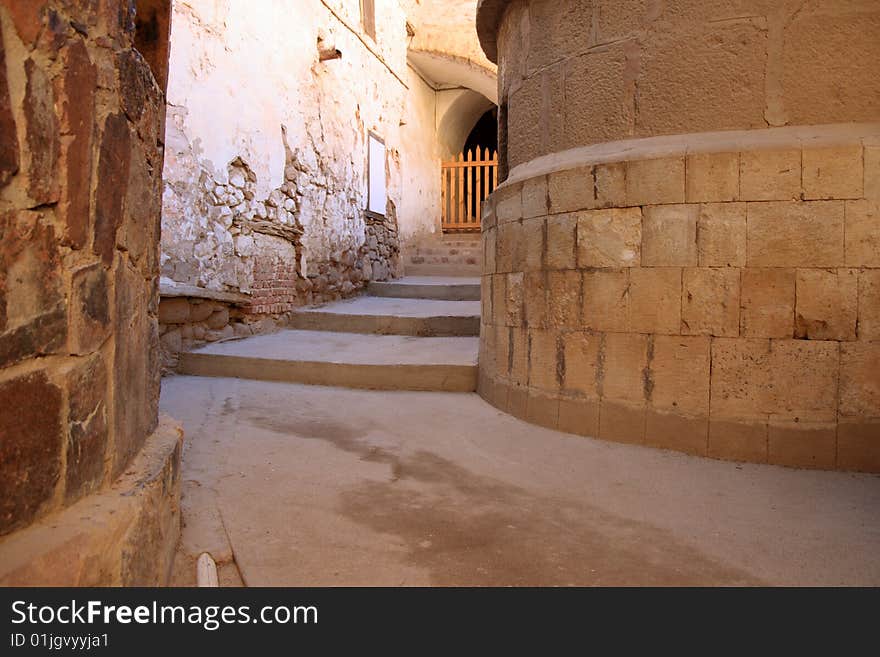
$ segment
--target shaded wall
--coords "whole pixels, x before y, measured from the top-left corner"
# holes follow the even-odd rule
[[[880,471],[880,249],[880,83],[874,72],[880,59],[880,7],[870,1],[841,3],[544,1],[506,3],[484,0],[477,20],[487,52],[498,57],[509,179],[496,193],[484,225],[484,293],[480,393],[493,404],[530,421],[576,433],[730,459],[832,469]]]
[[[0,3],[0,310],[0,535],[11,535],[50,513],[88,499],[113,484],[133,464],[158,424],[157,283],[164,96],[143,56],[133,48],[135,2],[22,2],[6,0]],[[116,555],[116,575],[91,582],[160,582],[169,561],[150,546],[173,544],[175,520],[157,505],[147,526],[135,515],[130,530],[144,546],[143,554]],[[53,572],[58,576],[77,559],[67,553]],[[170,478],[162,493],[173,507],[174,479]],[[5,568],[14,560],[6,542],[0,542]],[[14,551],[18,557],[35,554],[32,546]],[[76,558],[87,559],[90,553],[81,547]]]

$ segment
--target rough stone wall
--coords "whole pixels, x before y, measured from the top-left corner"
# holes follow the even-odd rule
[[[739,128],[757,128],[817,123],[875,120],[880,110],[880,77],[876,76],[880,10],[873,0],[804,3],[800,0],[675,0],[563,0],[502,3],[484,0],[485,5],[509,6],[495,35],[503,63],[499,77],[500,98],[509,108],[509,163],[512,168],[537,156],[579,146],[626,138]]]
[[[161,196],[163,95],[143,57],[133,48],[134,2],[89,1],[0,2],[0,536],[24,528],[49,513],[81,501],[115,481],[129,466],[156,427],[159,388],[157,304],[159,217]],[[152,540],[152,517],[133,520],[145,546]],[[163,488],[170,503],[175,490],[173,478]],[[146,547],[139,560],[155,557]],[[4,563],[9,555],[0,541]]]
[[[405,18],[397,1],[377,2],[377,40],[365,36],[360,25],[358,3],[349,0],[325,5],[317,0],[294,4],[272,0],[255,7],[222,0],[174,4],[163,235],[162,274],[173,280],[213,290],[252,294],[251,313],[281,315],[300,305],[329,301],[355,293],[370,279],[382,280],[401,275],[396,215],[403,186],[399,152],[401,124],[406,110],[407,87]],[[388,204],[383,222],[365,217],[367,185],[367,131],[380,133],[387,145]],[[342,58],[319,62],[319,47],[341,49]],[[253,62],[260,62],[260,76],[254,76]],[[307,36],[290,40],[291,33]]]
[[[529,421],[575,433],[720,458],[803,467],[880,472],[880,297],[877,293],[880,240],[880,123],[880,92],[871,68],[880,58],[877,3],[809,3],[789,14],[790,3],[705,3],[559,2],[511,3],[497,33],[502,90],[510,96],[508,131],[511,178],[494,193],[483,224],[484,263],[480,393],[494,405]],[[574,33],[590,34],[588,45],[577,43]],[[633,134],[647,137],[614,141]]]

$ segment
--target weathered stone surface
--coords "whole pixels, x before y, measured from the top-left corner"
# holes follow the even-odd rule
[[[609,333],[605,335],[603,368],[602,393],[604,399],[644,404],[648,396],[649,380],[646,376],[648,361],[649,338],[645,335]]]
[[[629,269],[617,270],[608,270],[585,271],[583,279],[583,311],[582,322],[584,327],[599,331],[623,331],[627,330],[629,319],[629,300],[630,296]]]
[[[739,335],[740,316],[740,270],[736,268],[724,267],[720,268],[684,268],[682,277],[681,318],[682,333],[686,335],[705,335],[735,337]]]
[[[199,320],[191,316],[191,306],[188,300],[184,298],[162,298],[159,304],[159,313],[158,317],[161,324],[184,324],[191,321],[193,322],[202,321],[213,313],[213,306],[210,304],[202,304],[205,308],[209,309],[207,316],[202,316],[203,312],[199,314]]]
[[[565,391],[596,400],[599,400],[599,387],[601,336],[584,332],[571,332],[563,335],[563,387]]]
[[[766,419],[766,414],[773,410],[773,388],[770,367],[770,340],[731,338],[714,338],[712,344],[711,412],[713,418],[720,419],[728,418],[740,421]]]
[[[627,163],[626,176],[626,199],[628,205],[647,205],[677,203],[683,203],[685,199],[685,161],[683,157],[631,161]]]
[[[127,190],[130,161],[131,138],[128,123],[124,115],[119,113],[108,116],[105,122],[101,141],[97,176],[98,182],[95,195],[94,253],[99,256],[107,267],[112,263],[116,245],[116,234],[123,220],[123,201]]]
[[[628,330],[640,333],[678,334],[681,329],[681,305],[682,271],[678,268],[656,267],[632,268],[629,273],[628,304]]]
[[[98,355],[80,365],[67,376],[67,384],[69,395],[65,498],[67,503],[71,503],[100,486],[104,476],[105,454],[108,438],[108,423],[105,399],[108,392],[108,379],[106,366],[102,357]]]
[[[63,433],[61,422],[62,402],[61,389],[49,381],[45,373],[40,371],[4,381],[0,385],[0,408],[15,411],[0,413],[0,521],[0,536],[30,522],[53,496],[61,471],[61,456]]]
[[[732,201],[738,198],[739,192],[739,153],[700,153],[688,155],[687,159],[686,182],[686,202],[717,202]]]
[[[861,144],[856,145],[833,147],[818,149],[804,149],[802,156],[804,199],[857,199],[863,196],[863,156]]]
[[[836,420],[839,361],[839,343],[832,341],[806,340],[772,340],[769,365],[772,383],[772,401],[770,407],[773,420],[796,423],[803,421],[813,421],[828,422]]]
[[[640,263],[642,238],[642,217],[640,208],[626,208],[624,209],[594,210],[578,213],[577,230],[578,265],[582,268],[591,267],[627,267],[636,266]]]
[[[682,414],[709,416],[710,364],[710,337],[701,337],[670,336],[656,335],[653,342],[653,355],[650,366],[651,400],[653,407]]]
[[[740,199],[746,201],[790,200],[800,198],[801,190],[801,150],[786,150],[780,151],[766,150],[744,151],[740,156]]]
[[[642,265],[647,267],[664,266],[678,266],[685,267],[697,265],[697,219],[699,215],[699,205],[677,205],[651,206],[644,209],[644,218],[642,230]]]
[[[60,146],[59,127],[54,107],[54,97],[51,84],[45,70],[36,64],[32,58],[25,61],[25,71],[27,80],[24,104],[24,112],[29,161],[28,172],[28,194],[35,204],[48,204],[58,200],[58,181],[56,176]]]
[[[799,269],[797,273],[796,328],[796,337],[818,340],[854,340],[856,336],[858,293],[858,271],[850,269],[826,270],[822,269]]]
[[[546,255],[546,269],[572,269],[576,267],[577,258],[576,247],[577,232],[579,221],[577,214],[567,214],[548,217],[547,222]]]
[[[76,40],[64,52],[64,73],[61,86],[57,93],[61,110],[61,132],[70,138],[62,144],[60,166],[66,176],[59,205],[59,213],[65,224],[65,242],[75,249],[80,249],[86,244],[90,212],[92,153],[95,106],[94,96],[82,90],[95,88],[97,81],[97,72],[82,41]]]
[[[880,269],[867,269],[861,271],[859,275],[858,324],[858,336],[860,340],[880,341]]]
[[[53,353],[64,345],[67,332],[66,306],[60,283],[61,260],[58,252],[54,229],[44,221],[40,212],[21,211],[0,214],[0,366],[5,366],[33,356]]]
[[[4,186],[19,169],[19,154],[15,120],[12,112],[7,73],[4,39],[0,32],[0,132],[4,137],[0,142],[0,189]]]
[[[72,287],[70,331],[70,352],[76,354],[88,354],[98,348],[109,336],[111,326],[110,307],[110,292],[107,273],[99,263],[76,271],[72,278]]]
[[[742,203],[705,203],[700,206],[697,228],[697,246],[699,267],[741,267],[746,265],[747,231],[746,220],[746,205]]]
[[[839,411],[842,416],[868,418],[875,418],[879,416],[880,400],[880,343],[858,342],[860,343],[841,343],[840,348],[841,352],[840,369]]]
[[[743,337],[754,338],[790,338],[794,336],[794,326],[796,270],[780,268],[744,268],[741,275],[741,333]]]
[[[748,251],[747,264],[751,267],[833,267],[842,265],[844,260],[844,209],[842,201],[814,201],[810,202],[789,202],[751,203],[747,205],[748,225]]]
[[[847,201],[845,205],[845,265],[852,266],[880,267],[880,202],[867,200]]]
[[[229,322],[229,313],[227,308],[218,308],[206,321],[207,326],[211,329],[220,330],[227,326]]]

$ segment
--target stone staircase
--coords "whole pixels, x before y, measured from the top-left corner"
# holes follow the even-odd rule
[[[407,247],[403,252],[406,276],[440,276],[477,277],[481,275],[482,246],[479,233],[448,234],[439,239]]]
[[[369,389],[471,392],[476,390],[480,302],[479,280],[460,277],[445,278],[405,277],[396,281],[371,284],[365,296],[301,310],[293,316],[288,329],[272,334],[216,343],[181,355],[178,372],[191,375],[240,378]]]

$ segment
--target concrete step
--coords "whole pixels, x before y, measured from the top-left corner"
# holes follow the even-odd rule
[[[372,334],[424,336],[479,336],[480,301],[456,301],[389,298],[365,296],[301,310],[291,316],[289,326],[294,329]]]
[[[434,277],[479,277],[482,273],[482,266],[478,264],[436,263],[413,264],[409,262],[404,263],[405,276]]]
[[[189,375],[249,379],[368,389],[471,392],[476,391],[478,339],[474,337],[415,337],[392,335],[367,335],[321,331],[285,330],[278,333],[213,344],[195,351],[181,354],[178,372]]]
[[[371,282],[368,288],[369,293],[374,296],[381,297],[427,299],[455,301],[480,301],[480,281],[478,277],[469,278],[440,276],[435,277],[423,276],[408,276],[394,281],[380,282]]]

